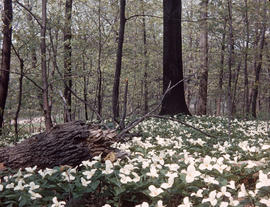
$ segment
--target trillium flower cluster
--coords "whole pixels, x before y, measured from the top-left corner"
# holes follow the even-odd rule
[[[225,118],[201,117],[181,117],[181,121],[217,137],[217,140],[206,136],[191,128],[186,127],[175,121],[169,121],[150,119],[142,123],[135,128],[133,132],[144,131],[147,135],[143,137],[136,137],[125,143],[116,143],[111,146],[129,154],[123,160],[103,160],[100,155],[91,160],[85,160],[77,167],[57,167],[53,169],[40,169],[36,167],[21,169],[11,175],[1,176],[0,185],[0,201],[6,199],[7,195],[15,195],[13,202],[26,203],[26,206],[63,206],[67,204],[71,190],[74,195],[82,195],[90,193],[99,197],[104,196],[103,207],[113,207],[126,200],[130,202],[134,199],[134,207],[168,207],[172,199],[176,207],[193,207],[201,205],[221,207],[240,206],[244,203],[252,203],[256,206],[270,206],[270,174],[269,163],[270,143],[265,139],[267,128],[266,122],[242,122],[232,119],[231,126],[233,130],[229,140],[228,135],[227,120]],[[252,178],[253,183],[246,182],[243,178]]]

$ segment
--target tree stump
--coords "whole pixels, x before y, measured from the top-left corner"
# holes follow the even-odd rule
[[[111,150],[110,145],[116,141],[116,133],[112,130],[102,130],[99,126],[95,125],[87,124],[82,121],[76,121],[74,122],[70,122],[53,127],[51,131],[38,134],[11,147],[6,147],[0,148],[0,162],[6,167],[14,169],[23,168],[36,165],[39,168],[44,168],[48,167],[51,168],[55,166],[66,165],[75,166],[80,164],[84,160],[92,159],[93,157],[102,153],[109,153]]]

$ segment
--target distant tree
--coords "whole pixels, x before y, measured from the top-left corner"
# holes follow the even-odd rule
[[[72,121],[71,120],[71,104],[72,100],[71,93],[72,84],[71,67],[72,67],[71,60],[72,51],[71,44],[71,40],[72,36],[71,31],[72,3],[72,0],[66,0],[65,7],[65,16],[64,35],[64,80],[65,84],[64,89],[64,96],[66,103],[64,110],[64,122]]]
[[[125,25],[126,21],[125,14],[126,0],[120,0],[120,19],[119,32],[118,43],[117,56],[115,73],[114,78],[113,90],[112,103],[113,113],[113,117],[115,121],[119,121],[119,86],[121,73],[122,57],[122,52],[124,39]]]
[[[0,135],[2,134],[3,120],[4,113],[6,101],[8,93],[9,78],[10,72],[11,51],[12,37],[12,20],[13,16],[12,5],[12,1],[10,0],[4,0],[4,7],[2,19],[3,23],[3,38],[2,53],[2,57],[0,75]]]
[[[186,104],[184,87],[183,74],[182,51],[181,23],[181,13],[182,5],[180,0],[163,0],[163,19],[164,23],[163,44],[163,92],[165,92],[171,82],[171,86],[177,84],[163,99],[161,108],[160,115],[173,115],[182,113],[183,114],[190,114]]]
[[[208,9],[208,0],[201,0],[200,17],[201,17],[200,26],[200,71],[200,76],[199,93],[198,114],[203,115],[207,114],[207,98],[208,78],[208,27],[207,23]]]
[[[40,50],[41,48],[41,62],[42,78],[43,98],[43,114],[44,112],[46,130],[49,131],[52,127],[53,126],[51,116],[51,104],[49,103],[48,90],[49,89],[48,84],[48,80],[46,54],[46,35],[47,15],[47,0],[42,0],[42,15],[41,35]]]
[[[254,70],[255,76],[254,84],[252,90],[252,99],[251,103],[252,105],[251,112],[253,117],[256,118],[257,116],[256,107],[257,109],[257,101],[259,90],[260,79],[260,75],[262,67],[263,50],[264,48],[265,43],[265,39],[267,16],[267,5],[266,0],[264,0],[263,13],[263,20],[261,26],[260,40],[258,47],[258,53],[256,57],[255,58]]]

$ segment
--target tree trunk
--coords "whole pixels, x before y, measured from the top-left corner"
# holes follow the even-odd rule
[[[46,130],[49,131],[52,127],[53,126],[51,118],[51,107],[49,103],[48,92],[48,81],[46,59],[46,15],[47,11],[46,10],[47,4],[47,0],[42,0],[42,17],[41,36],[41,41],[40,45],[41,51],[41,67],[42,73],[43,93],[43,109],[45,121]]]
[[[6,101],[8,93],[9,78],[10,72],[11,53],[12,35],[12,20],[13,16],[12,5],[12,1],[10,0],[4,0],[4,8],[2,17],[3,25],[3,33],[2,54],[1,68],[0,75],[0,136],[2,133],[4,112],[5,108]]]
[[[14,46],[13,49],[16,55],[19,60],[20,66],[20,71],[19,84],[19,88],[17,101],[18,103],[14,119],[15,138],[14,142],[15,144],[18,140],[18,132],[19,134],[18,125],[18,119],[21,108],[22,102],[23,83],[24,71],[24,61],[20,56],[19,52],[15,50]]]
[[[249,26],[248,9],[248,4],[247,0],[245,0],[245,15],[246,33],[246,44],[245,49],[244,66],[244,113],[246,118],[249,112],[249,89],[248,72],[247,63],[248,59],[249,41]]]
[[[166,94],[162,102],[161,110],[159,115],[173,115],[182,113],[183,114],[190,114],[185,101],[185,95],[183,77],[182,51],[181,23],[181,1],[177,0],[163,0],[163,18],[164,22],[163,45],[163,92],[165,93],[170,83],[172,87],[177,84],[170,92]]]
[[[234,42],[233,31],[232,14],[232,1],[230,0],[228,0],[228,14],[229,32],[229,49],[228,66],[228,74],[229,72],[228,79],[228,83],[227,96],[228,110],[230,118],[232,117],[232,86],[231,88],[232,80],[232,68],[234,65]]]
[[[261,34],[259,49],[258,63],[254,69],[255,69],[255,76],[254,85],[252,91],[252,115],[255,119],[257,115],[256,112],[257,100],[259,87],[260,71],[261,73],[262,63],[263,51],[265,42],[266,24],[267,20],[266,19],[266,10],[267,4],[266,6],[266,1],[264,1],[264,7],[263,20]]]
[[[217,107],[217,116],[220,116],[221,114],[221,104],[223,97],[223,85],[224,67],[225,49],[226,32],[227,22],[227,18],[225,17],[224,21],[223,30],[221,46],[221,55],[220,64],[219,81],[219,91]]]
[[[119,32],[118,43],[117,56],[115,73],[114,78],[113,92],[112,99],[113,118],[115,121],[119,121],[119,88],[121,72],[122,58],[122,54],[124,38],[125,26],[126,20],[125,16],[125,12],[126,0],[120,0],[120,19]]]
[[[98,108],[97,112],[98,112],[101,117],[102,115],[102,98],[101,94],[102,90],[102,77],[101,64],[102,46],[102,42],[101,44],[102,39],[101,28],[101,0],[99,0],[98,13],[98,31],[99,35],[98,44],[98,62],[97,71],[98,75],[97,90],[97,96]]]
[[[5,167],[13,168],[14,169],[27,167],[36,165],[40,168],[52,168],[55,166],[65,165],[76,166],[80,164],[83,160],[87,160],[104,152],[105,153],[111,151],[110,145],[114,142],[115,134],[111,131],[103,131],[97,126],[85,124],[84,122],[78,121],[54,126],[50,131],[38,134],[12,147],[8,147],[0,148],[0,163],[3,163]]]
[[[84,104],[85,120],[88,120],[89,119],[88,110],[88,105],[87,107],[88,99],[88,95],[87,97],[88,91],[88,86],[89,78],[88,76],[84,76],[83,78],[84,82],[84,86],[83,91],[84,95],[84,99],[83,99],[85,103]],[[86,66],[84,54],[82,54],[82,60],[83,70],[85,74],[86,72]],[[90,61],[91,63],[91,58]]]
[[[146,20],[145,16],[142,17],[142,21],[143,39],[143,47],[144,65],[144,81],[143,79],[144,87],[144,112],[145,114],[148,113],[149,109],[148,98],[148,65],[149,59],[148,61],[147,41],[146,24]],[[143,16],[145,12],[144,5],[144,0],[141,0],[142,12]]]
[[[200,31],[200,70],[201,68],[200,76],[199,95],[199,99],[198,114],[202,115],[206,115],[207,111],[207,95],[208,75],[208,27],[207,23],[208,9],[208,0],[202,0],[201,3],[200,16],[201,14]]]
[[[66,101],[66,104],[64,108],[64,122],[67,122],[72,120],[71,113],[71,108],[72,100],[71,93],[70,89],[72,89],[72,79],[71,68],[72,70],[71,57],[72,54],[71,41],[72,36],[71,31],[71,27],[72,7],[72,0],[66,0],[65,9],[65,16],[64,35],[64,84],[65,82],[64,89],[64,97]]]

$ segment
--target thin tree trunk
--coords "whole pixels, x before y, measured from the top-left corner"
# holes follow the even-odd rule
[[[201,14],[200,33],[200,68],[201,70],[199,90],[199,99],[198,114],[202,115],[206,115],[207,111],[207,95],[208,75],[208,26],[207,22],[208,10],[208,0],[202,0],[201,3],[200,16]]]
[[[101,0],[99,0],[98,13],[98,31],[99,35],[98,46],[98,65],[97,69],[98,75],[98,79],[97,94],[98,110],[97,110],[100,116],[102,116],[102,98],[101,94],[102,90],[102,77],[101,64],[102,46],[101,39],[102,41],[101,32]]]
[[[229,32],[229,49],[228,66],[228,73],[229,71],[228,80],[228,87],[227,91],[228,99],[228,109],[229,115],[231,118],[232,114],[232,87],[231,89],[232,81],[232,68],[234,65],[234,43],[232,19],[232,0],[228,0],[228,14]]]
[[[48,78],[47,74],[46,55],[46,26],[47,6],[47,0],[42,0],[42,18],[41,37],[41,41],[40,45],[41,51],[41,67],[42,73],[43,93],[43,109],[45,121],[46,131],[49,131],[52,127],[53,126],[51,118],[51,107],[49,103],[48,94]]]
[[[66,101],[66,106],[64,109],[64,122],[67,122],[72,120],[71,114],[71,110],[72,98],[70,89],[72,89],[72,76],[71,71],[72,67],[71,60],[72,53],[71,42],[72,35],[71,28],[72,6],[72,0],[66,0],[65,9],[65,16],[64,35],[64,83],[65,81],[64,90],[64,97]]]
[[[235,115],[236,111],[236,103],[237,87],[239,76],[240,71],[242,63],[242,60],[240,60],[238,64],[235,76],[235,79],[233,91],[232,102],[232,114]]]
[[[189,75],[194,72],[193,69],[194,60],[193,53],[193,36],[192,38],[193,31],[194,30],[190,29],[189,34],[189,51],[190,49],[188,56],[188,62],[186,70],[187,68],[187,75]],[[187,96],[187,105],[189,108],[191,103],[192,97],[192,88],[190,84],[191,83],[191,79],[188,79],[185,86],[186,86]],[[189,18],[191,22],[193,18],[193,7],[192,7],[190,13],[190,15]],[[194,109],[195,111],[195,106]]]
[[[18,127],[18,119],[21,108],[22,102],[22,97],[23,85],[24,69],[24,61],[20,56],[18,52],[18,50],[17,52],[13,46],[14,51],[16,55],[19,60],[20,66],[20,71],[19,84],[19,88],[17,101],[18,103],[14,119],[15,138],[14,143],[16,143],[18,139],[18,132],[19,134]]]
[[[4,112],[5,108],[6,101],[8,93],[9,78],[10,72],[11,53],[12,35],[12,20],[13,16],[12,5],[12,1],[10,0],[4,0],[4,8],[2,17],[3,25],[3,34],[2,53],[2,57],[0,75],[0,136],[2,133]]]
[[[142,17],[142,21],[143,39],[143,46],[144,64],[144,81],[143,79],[144,87],[144,112],[145,114],[148,113],[149,109],[148,98],[148,65],[149,59],[148,61],[147,41],[146,24],[146,20],[145,16]],[[144,5],[144,0],[141,0],[142,12],[143,16],[145,12]]]
[[[89,119],[88,112],[88,105],[87,107],[88,97],[87,95],[88,91],[88,77],[84,76],[83,78],[84,82],[84,100],[85,104],[84,102],[85,119],[87,120]],[[82,57],[83,71],[86,72],[85,62],[85,58],[83,53]]]
[[[267,5],[266,4],[266,0],[264,2],[264,7],[263,20],[261,34],[259,49],[258,63],[255,69],[255,79],[253,88],[252,93],[253,94],[252,99],[252,115],[255,119],[257,116],[256,109],[257,105],[257,101],[259,86],[260,74],[262,66],[263,49],[264,49],[265,42],[266,24],[267,20],[266,19],[266,9]]]
[[[225,49],[226,31],[227,24],[227,20],[226,16],[224,20],[223,31],[222,37],[221,50],[220,68],[219,79],[219,93],[217,107],[217,116],[220,116],[221,114],[221,103],[223,99],[223,85],[224,67]]]
[[[248,2],[249,1],[245,0],[245,15],[246,33],[246,44],[245,49],[244,66],[244,110],[245,116],[246,118],[249,112],[249,86],[248,73],[247,62],[248,58],[249,42],[249,26],[248,9]]]
[[[114,78],[113,93],[112,98],[113,118],[115,121],[119,121],[119,88],[121,72],[122,58],[122,52],[124,39],[125,25],[126,22],[125,13],[126,0],[120,0],[120,17],[119,36],[118,43],[117,56],[115,73]]]

